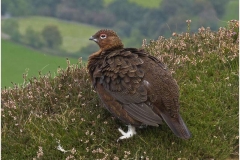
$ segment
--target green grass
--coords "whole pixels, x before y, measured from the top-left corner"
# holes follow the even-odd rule
[[[239,18],[239,1],[237,0],[230,0],[227,5],[226,8],[225,14],[224,15],[221,19],[220,25],[222,26],[226,26],[227,25],[227,21],[234,20],[232,19],[238,20]]]
[[[48,73],[50,70],[53,75],[57,72],[58,65],[62,68],[66,68],[67,64],[66,62],[66,58],[62,57],[52,56],[49,55],[26,47],[6,40],[2,40],[1,44],[2,48],[1,47],[2,64],[1,75],[2,79],[1,84],[2,87],[6,86],[8,87],[12,86],[12,82],[19,84],[23,83],[23,73],[27,73],[29,78],[33,76],[38,76],[38,72],[41,71],[43,75],[44,74]],[[79,60],[75,59],[71,59],[72,63],[75,63]]]
[[[162,0],[147,0],[149,1],[143,0],[129,0],[129,2],[132,2],[137,4],[143,7],[150,8],[158,8]],[[115,1],[113,0],[104,0],[105,4],[105,5],[109,5],[111,3]]]
[[[113,2],[115,1],[113,0],[104,0],[104,3],[106,6],[112,3]]]
[[[75,52],[79,50],[81,48],[91,43],[92,42],[88,41],[89,37],[99,30],[99,28],[89,25],[80,23],[65,21],[54,18],[47,17],[33,16],[29,16],[31,17],[18,18],[19,28],[21,34],[25,34],[26,30],[28,27],[32,27],[35,31],[41,32],[46,25],[54,25],[58,26],[59,31],[60,31],[63,38],[63,44],[61,45],[61,49],[63,49],[67,51],[68,52]],[[2,21],[2,23],[3,23],[9,19],[7,19]]]
[[[173,71],[173,75],[180,87],[180,112],[192,135],[191,139],[185,141],[177,138],[165,124],[159,127],[149,127],[142,129],[137,129],[137,135],[130,139],[116,142],[120,135],[117,130],[120,126],[126,130],[126,126],[104,109],[96,93],[92,87],[84,64],[71,65],[59,71],[57,76],[42,76],[37,80],[31,79],[27,85],[10,89],[3,89],[1,93],[2,103],[1,124],[2,142],[1,159],[31,159],[35,158],[44,159],[136,159],[171,159],[238,159],[239,133],[239,47],[233,33],[238,32],[238,22],[233,22],[228,28],[220,28],[216,33],[206,28],[201,28],[198,33],[191,34],[187,33],[178,34],[170,38],[161,37],[157,40],[144,45],[146,50],[160,59],[167,64],[169,69]],[[66,150],[66,154],[57,149],[59,145]]]
[[[128,1],[133,2],[141,6],[148,8],[158,8],[162,0],[146,0],[148,1],[144,0],[130,0]]]
[[[239,18],[239,14],[235,14],[238,13],[239,13],[239,1],[237,0],[230,0],[228,4],[227,3],[226,12],[224,15],[223,20],[229,21],[230,20],[234,19],[238,20]]]

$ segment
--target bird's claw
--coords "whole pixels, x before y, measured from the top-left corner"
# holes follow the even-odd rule
[[[118,131],[123,135],[117,139],[117,143],[119,140],[126,139],[130,138],[136,134],[135,127],[134,127],[130,125],[128,125],[128,130],[129,131],[125,132],[120,128],[118,128]]]

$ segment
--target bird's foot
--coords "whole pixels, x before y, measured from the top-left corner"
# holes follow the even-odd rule
[[[120,128],[118,129],[119,131],[122,135],[122,136],[118,138],[117,143],[119,140],[126,139],[133,137],[136,133],[135,127],[130,125],[128,125],[128,130],[129,131],[125,132]]]

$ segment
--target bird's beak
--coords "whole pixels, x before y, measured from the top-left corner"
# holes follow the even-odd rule
[[[98,40],[92,36],[88,39],[90,40],[94,40],[93,41],[97,42]]]

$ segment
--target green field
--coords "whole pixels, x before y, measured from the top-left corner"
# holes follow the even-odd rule
[[[129,2],[132,2],[144,7],[149,8],[157,8],[160,4],[162,0],[147,0],[149,1],[143,0],[129,0]],[[106,6],[107,5],[108,5],[114,1],[115,0],[104,0]]]
[[[89,37],[99,30],[99,28],[89,25],[80,23],[65,21],[54,18],[47,17],[33,16],[29,16],[31,17],[18,18],[19,28],[21,34],[25,34],[27,28],[30,27],[34,29],[36,31],[41,32],[45,26],[50,25],[54,25],[58,26],[59,31],[60,31],[63,38],[63,43],[61,47],[61,49],[63,49],[70,53],[78,51],[81,47],[87,46],[87,45],[92,42],[88,41]],[[2,21],[2,23],[3,23],[9,19],[7,19]]]
[[[226,11],[224,15],[221,19],[220,26],[225,26],[227,25],[227,21],[234,20],[232,19],[238,20],[239,18],[239,1],[237,0],[233,0],[229,1],[229,2],[226,7]]]
[[[239,14],[235,14],[238,13],[239,13],[239,1],[237,0],[233,0],[229,1],[228,5],[227,3],[226,11],[223,17],[223,20],[227,20],[228,21],[234,19],[238,20],[239,18]]]
[[[146,0],[148,1],[144,0],[130,0],[128,1],[133,2],[141,6],[149,8],[158,8],[162,0]]]
[[[29,78],[33,76],[38,76],[38,72],[40,71],[44,74],[49,72],[50,70],[53,75],[57,72],[58,65],[62,68],[66,68],[67,64],[66,62],[66,58],[62,57],[52,56],[46,54],[26,47],[6,40],[2,40],[1,44],[2,48],[1,47],[2,59],[2,64],[1,75],[2,79],[1,84],[2,87],[7,86],[7,87],[12,86],[12,82],[19,84],[23,83],[23,73],[27,73]],[[75,63],[79,60],[75,59],[70,59],[71,63]]]

